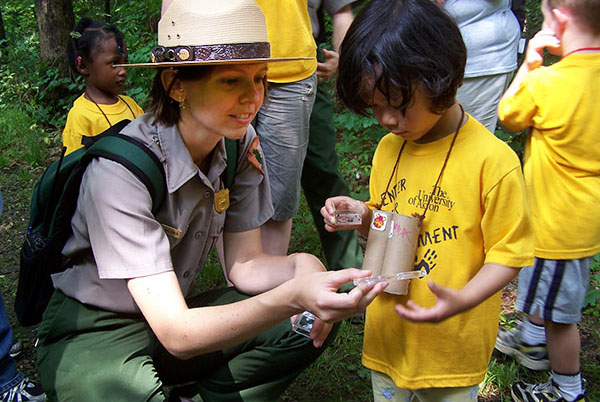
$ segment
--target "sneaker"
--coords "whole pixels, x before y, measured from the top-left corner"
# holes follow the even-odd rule
[[[514,330],[509,330],[502,328],[499,329],[496,341],[495,348],[502,353],[513,357],[522,365],[532,370],[550,370],[550,365],[546,345],[529,345],[521,341],[519,326]]]
[[[511,390],[511,394],[515,402],[585,402],[585,393],[578,395],[573,401],[568,401],[564,398],[562,396],[559,389],[553,381],[541,384],[528,384],[520,381],[512,386]]]
[[[0,395],[1,402],[42,402],[46,400],[46,398],[40,383],[30,380],[24,376],[23,380],[12,388]]]
[[[16,339],[11,346],[10,351],[9,349],[9,354],[11,358],[14,358],[20,355],[22,351],[22,344],[20,340],[18,339]]]

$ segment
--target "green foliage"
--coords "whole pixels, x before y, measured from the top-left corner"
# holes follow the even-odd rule
[[[592,265],[590,275],[590,282],[588,292],[585,299],[584,306],[584,313],[591,315],[595,317],[600,317],[600,256],[596,256]]]
[[[14,161],[22,161],[32,167],[37,167],[42,166],[47,158],[47,145],[44,140],[44,132],[34,121],[31,114],[26,110],[13,106],[4,109],[0,117],[0,168],[7,167]]]
[[[501,139],[509,145],[522,160],[524,153],[525,142],[528,136],[528,130],[513,133],[506,131],[502,129],[498,129],[494,132],[496,136]]]
[[[199,292],[205,291],[226,286],[226,282],[222,267],[219,260],[216,248],[213,248],[208,255],[206,264],[204,266],[200,274],[196,279],[196,286]]]
[[[298,378],[285,393],[280,401],[311,402],[316,400],[315,396],[319,396],[317,400],[337,402],[359,402],[372,400],[370,371],[362,365],[361,360],[362,341],[364,325],[361,319],[341,321],[337,335],[333,342],[323,353],[320,358],[306,370],[302,372]]]
[[[334,119],[334,125],[340,136],[337,146],[337,150],[339,157],[340,169],[349,185],[353,197],[361,200],[365,200],[369,199],[368,182],[370,175],[372,158],[379,140],[386,134],[386,130],[381,127],[373,117],[367,117],[358,115],[344,109],[335,114]]]
[[[543,22],[543,17],[541,11],[541,1],[537,0],[526,0],[526,22],[524,30],[525,30],[525,37],[530,38],[536,33],[540,30]]]

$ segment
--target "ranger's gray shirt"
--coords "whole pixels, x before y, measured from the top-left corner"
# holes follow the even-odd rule
[[[203,174],[194,163],[175,126],[152,125],[153,117],[145,113],[123,129],[122,133],[141,139],[162,161],[166,175],[167,195],[155,217],[151,212],[152,200],[144,184],[123,166],[115,162],[101,158],[91,162],[83,177],[75,215],[72,220],[73,234],[62,251],[67,256],[76,256],[77,264],[63,272],[52,276],[55,288],[83,303],[116,312],[135,313],[139,311],[126,286],[126,279],[151,275],[174,270],[176,274],[184,296],[189,296],[194,290],[195,278],[204,266],[208,253],[222,231],[241,232],[259,227],[273,215],[268,179],[248,161],[248,150],[256,134],[250,125],[245,136],[239,142],[236,175],[230,190],[230,207],[223,213],[215,212],[214,196],[223,186],[220,176],[226,167],[226,154],[223,140],[215,147],[207,176]]]

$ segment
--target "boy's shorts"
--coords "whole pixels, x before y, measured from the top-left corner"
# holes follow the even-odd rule
[[[390,377],[378,371],[371,370],[372,386],[374,398],[374,402],[411,402],[415,401],[424,402],[436,402],[440,401],[449,402],[477,402],[478,389],[478,385],[463,387],[437,388],[428,388],[412,390],[397,387]]]
[[[519,274],[516,306],[517,310],[533,315],[537,312],[544,320],[564,324],[578,323],[581,319],[581,313],[589,284],[590,267],[593,260],[593,256],[580,259],[566,260],[553,260],[536,258],[534,266],[522,268]]]

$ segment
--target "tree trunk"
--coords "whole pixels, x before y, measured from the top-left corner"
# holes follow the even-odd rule
[[[110,24],[111,20],[111,15],[110,0],[104,0],[104,11],[105,19],[106,23]]]
[[[6,39],[6,35],[5,31],[4,26],[2,15],[2,11],[0,8],[0,41],[1,41]]]
[[[61,73],[64,77],[68,77],[68,64],[66,56],[66,48],[70,31],[74,25],[74,16],[72,4],[72,0],[35,0],[35,13],[39,31],[40,41],[40,58],[48,62],[52,65],[58,66]]]

